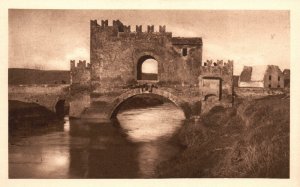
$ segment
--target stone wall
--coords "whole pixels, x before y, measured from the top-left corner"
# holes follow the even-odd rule
[[[226,107],[231,106],[233,101],[233,61],[229,61],[225,62],[223,60],[219,60],[215,62],[211,60],[207,60],[200,68],[199,84],[199,88],[202,105],[202,109],[201,113],[205,113],[209,111],[213,107],[219,105]]]
[[[221,60],[214,62],[210,60],[209,60],[204,63],[204,65],[200,67],[199,86],[202,99],[204,100],[208,97],[206,96],[213,94],[220,100],[232,102],[233,88],[233,61],[224,62]],[[215,85],[218,84],[219,86]],[[219,93],[219,95],[216,94]]]
[[[70,80],[71,84],[82,84],[86,85],[90,84],[91,77],[90,72],[90,63],[86,64],[86,62],[84,59],[83,61],[79,60],[76,67],[75,60],[71,60],[70,63],[70,70],[71,68],[70,75]]]
[[[278,95],[286,93],[286,92],[284,89],[280,88],[278,89],[270,88],[252,87],[254,88],[248,87],[236,87],[235,89],[234,87],[235,97],[242,98],[250,98],[255,99],[265,97],[271,95]]]
[[[285,88],[289,88],[290,86],[290,69],[284,69],[283,73],[284,77],[284,86]]]
[[[244,68],[241,74],[238,86],[241,87],[251,87],[272,88],[284,88],[284,75],[278,66],[274,65],[266,65],[262,66],[244,66]]]
[[[200,115],[202,102],[207,102],[203,104],[207,109],[215,103],[225,105],[232,102],[232,90],[233,62],[223,63],[223,61],[218,61],[216,65],[209,61],[202,67],[202,40],[200,37],[194,38],[172,37],[172,32],[167,32],[165,26],[159,26],[159,31],[155,32],[154,25],[147,26],[147,31],[143,31],[142,26],[136,26],[136,30],[133,32],[130,27],[125,25],[118,20],[114,20],[112,25],[109,25],[107,20],[101,22],[100,26],[95,19],[90,22],[90,66],[82,65],[75,66],[75,62],[71,60],[71,70],[72,84],[70,89],[71,101],[70,116],[85,118],[100,118],[104,120],[108,120],[113,112],[113,105],[120,97],[122,101],[136,94],[155,94],[160,95],[172,101],[183,109],[187,117]],[[139,77],[140,73],[141,65],[146,59],[153,59],[157,61],[158,71],[157,76],[157,80],[145,80]],[[205,97],[209,95],[217,95],[217,101]],[[150,93],[148,89],[153,89]]]
[[[278,66],[273,65],[269,65],[264,76],[264,87],[267,88],[284,88],[284,75],[281,70],[280,70]]]
[[[201,64],[202,52],[202,43],[201,38],[192,39],[179,43],[172,43],[172,32],[166,32],[165,26],[160,26],[160,32],[154,32],[154,26],[149,26],[146,32],[142,32],[142,26],[137,26],[135,32],[131,32],[130,27],[125,25],[119,21],[113,21],[113,26],[108,26],[108,22],[104,21],[99,26],[96,20],[91,22],[91,44],[90,53],[92,70],[91,75],[92,84],[95,92],[103,93],[112,87],[122,87],[134,83],[137,79],[137,64],[140,58],[152,58],[158,61],[158,80],[162,82],[181,84],[197,84],[197,78],[199,74],[198,68]],[[188,53],[187,56],[182,56],[182,48],[187,48]]]

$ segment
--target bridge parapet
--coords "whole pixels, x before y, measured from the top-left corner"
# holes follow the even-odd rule
[[[17,85],[12,86],[12,85],[9,86],[8,97],[9,100],[15,100],[24,102],[29,103],[36,103],[44,107],[53,112],[57,112],[55,107],[58,101],[61,100],[68,100],[69,92],[69,85],[63,84],[65,85],[23,85],[15,86]]]

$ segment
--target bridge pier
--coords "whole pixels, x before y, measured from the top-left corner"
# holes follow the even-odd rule
[[[78,94],[74,94],[71,96],[70,103],[69,115],[70,117],[81,118],[82,114],[86,109],[90,107],[90,94],[86,93],[76,93]]]

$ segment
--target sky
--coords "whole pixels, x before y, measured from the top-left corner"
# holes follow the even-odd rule
[[[145,60],[142,64],[142,73],[153,73],[157,74],[158,72],[158,62],[154,59],[149,59]]]
[[[232,11],[216,10],[31,10],[11,9],[9,12],[9,68],[34,68],[52,70],[69,70],[69,60],[87,60],[89,63],[90,29],[90,20],[97,19],[101,24],[101,20],[109,20],[109,25],[112,25],[112,20],[118,19],[126,25],[131,25],[131,30],[135,32],[135,25],[143,25],[143,31],[145,31],[148,25],[155,25],[155,31],[158,30],[159,25],[166,25],[166,30],[173,33],[173,36],[190,37],[202,37],[203,43],[203,61],[210,60],[234,60],[234,74],[238,75],[241,71],[244,65],[252,66],[269,64],[278,65],[282,70],[290,67],[290,24],[289,11],[269,10],[236,10]]]

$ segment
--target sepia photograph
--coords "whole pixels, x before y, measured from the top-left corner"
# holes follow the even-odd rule
[[[214,9],[144,9],[129,8],[120,9],[95,7],[86,9],[50,8],[26,8],[12,7],[7,9],[7,80],[7,141],[7,177],[9,181],[16,179],[70,179],[109,179],[113,180],[126,179],[166,179],[170,180],[179,179],[192,180],[196,178],[200,185],[202,180],[225,179],[275,179],[283,182],[295,177],[290,167],[295,167],[291,139],[291,108],[290,93],[295,82],[291,81],[291,70],[296,74],[291,62],[294,58],[291,52],[292,47],[291,11],[287,9]]]

